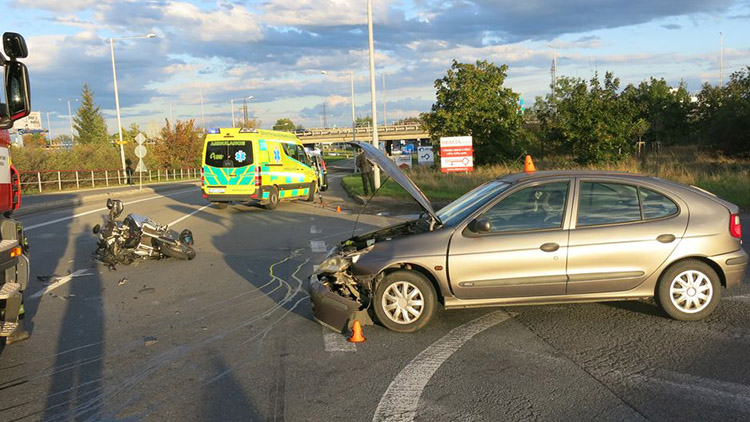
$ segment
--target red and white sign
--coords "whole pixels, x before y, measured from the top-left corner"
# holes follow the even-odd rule
[[[462,136],[460,137],[444,137],[440,138],[441,172],[464,172],[473,171],[473,157],[472,136]]]

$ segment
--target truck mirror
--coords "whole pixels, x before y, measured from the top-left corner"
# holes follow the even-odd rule
[[[24,38],[19,34],[11,32],[7,32],[3,34],[3,45],[5,53],[8,57],[12,59],[25,58],[28,56],[28,52],[26,44]]]
[[[5,63],[5,91],[9,118],[13,121],[26,117],[31,112],[29,80],[26,66],[22,63],[14,61],[9,61]]]

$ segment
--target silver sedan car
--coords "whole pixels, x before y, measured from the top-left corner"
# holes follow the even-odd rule
[[[356,319],[366,325],[374,320],[394,331],[411,332],[426,326],[439,306],[450,309],[504,305],[594,302],[652,298],[672,318],[689,321],[702,319],[717,308],[723,290],[740,284],[749,258],[742,248],[739,208],[704,190],[649,176],[609,172],[556,171],[512,174],[486,182],[437,212],[415,184],[385,156],[367,143],[357,143],[372,160],[410,193],[424,210],[420,218],[348,239],[333,249],[311,277],[312,303],[316,320],[337,331],[345,332]]]

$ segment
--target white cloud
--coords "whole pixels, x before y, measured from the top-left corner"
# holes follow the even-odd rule
[[[16,6],[47,10],[57,12],[70,12],[88,9],[102,2],[101,0],[62,0],[64,1],[56,0],[15,0],[12,4]]]
[[[326,103],[330,105],[331,107],[335,107],[342,104],[348,104],[351,102],[350,98],[342,96],[336,95],[331,95],[326,98]]]
[[[337,0],[276,0],[267,2],[262,5],[265,21],[272,25],[283,26],[298,26],[303,27],[316,26],[365,25],[367,21],[367,10],[365,1]],[[373,20],[377,23],[383,23],[387,18],[389,9],[393,1],[373,1]]]
[[[169,2],[163,8],[165,23],[178,29],[186,36],[204,41],[256,41],[262,38],[261,28],[258,24],[260,18],[247,10],[246,8],[237,6],[206,12],[192,4],[183,2]]]

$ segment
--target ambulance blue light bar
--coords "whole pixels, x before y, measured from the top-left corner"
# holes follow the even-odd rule
[[[218,128],[211,128],[213,129],[208,129],[207,133],[210,134],[220,134],[220,129]]]

